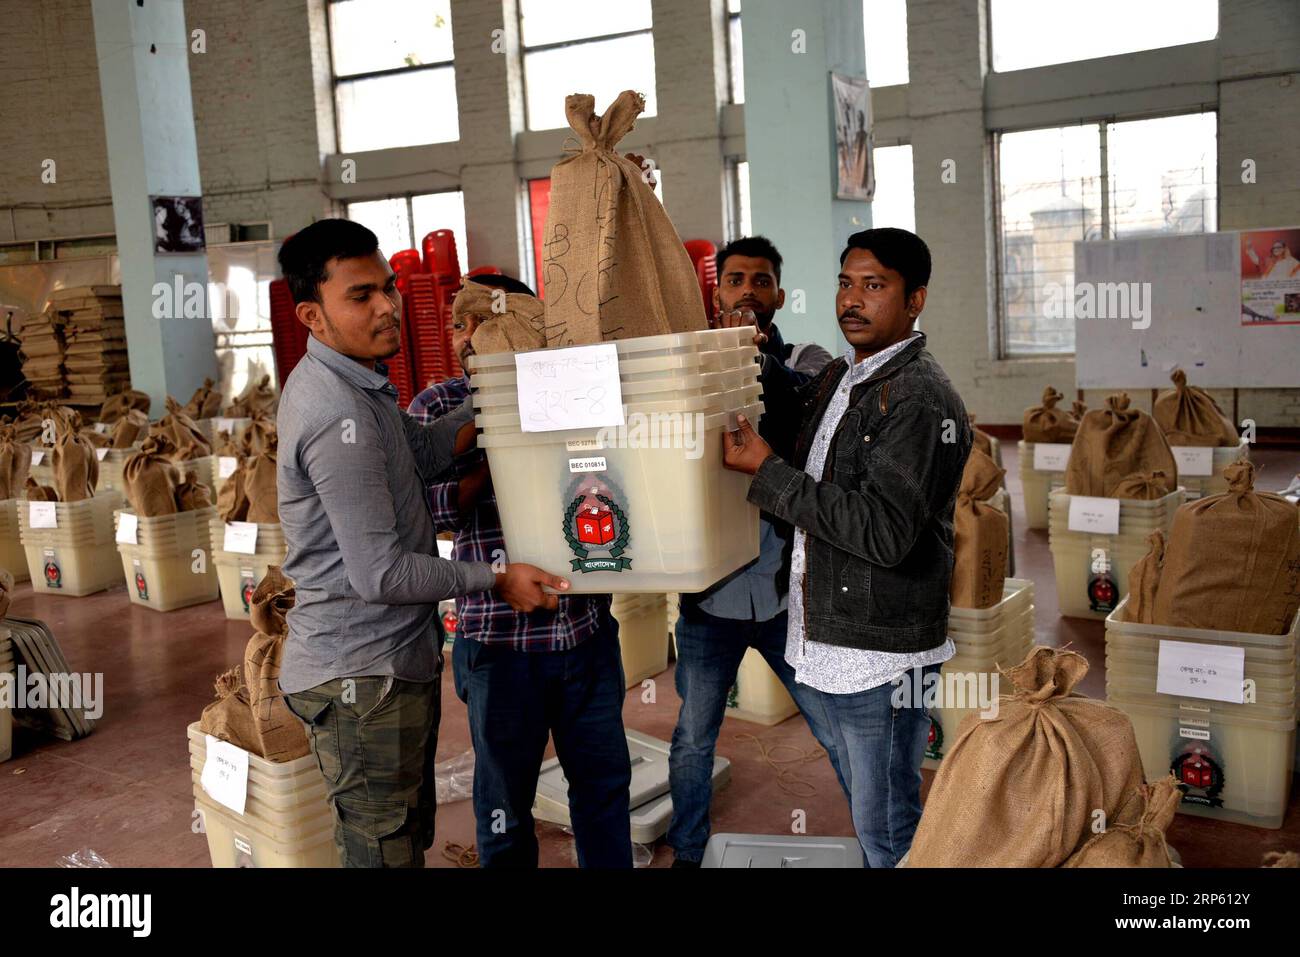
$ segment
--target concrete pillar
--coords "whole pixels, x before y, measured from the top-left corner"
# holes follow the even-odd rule
[[[93,0],[94,24],[132,384],[151,396],[155,416],[162,410],[168,393],[185,402],[206,376],[216,377],[215,341],[206,305],[207,263],[206,254],[155,254],[151,195],[197,196],[201,193],[188,64],[189,42],[182,4],[171,2],[128,3],[121,0]],[[185,318],[182,299],[155,319],[155,284],[175,290],[178,279],[182,289],[200,288],[204,303],[203,318]]]
[[[835,128],[829,73],[866,74],[862,3],[858,0],[827,0],[818,4],[791,4],[782,0],[745,0],[741,19],[744,52],[746,153],[750,166],[750,196],[754,231],[770,236],[785,257],[782,283],[787,292],[787,313],[796,310],[795,291],[803,291],[807,315],[790,317],[800,326],[799,339],[818,342],[836,354],[844,348],[834,310],[839,255],[849,234],[871,226],[870,203],[835,199]]]
[[[720,244],[725,232],[726,214],[725,164],[720,142],[720,112],[728,97],[728,73],[725,0],[652,0],[656,78],[657,108],[651,154],[662,173],[665,208],[683,240],[708,239]]]
[[[492,264],[515,276],[527,275],[523,263],[524,235],[528,225],[515,156],[515,136],[524,129],[524,98],[517,0],[452,0],[451,7],[459,119],[461,168],[460,177],[464,198],[468,249],[465,253],[468,268]]]

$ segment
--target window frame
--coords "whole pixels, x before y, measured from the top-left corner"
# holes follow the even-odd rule
[[[646,28],[585,37],[574,39],[527,46],[523,43],[523,4],[517,4],[517,26],[520,38],[519,55],[520,74],[523,97],[524,121],[524,130],[530,133],[544,133],[548,130],[536,130],[532,127],[529,106],[527,60],[530,53],[548,51],[619,39],[650,35],[653,44],[654,35],[653,12],[651,25]]]
[[[451,68],[454,76],[455,70],[454,47],[452,58],[431,63],[412,65],[342,75],[335,73],[333,56],[335,45],[330,10],[337,4],[348,0],[325,0],[325,26],[331,73],[331,106],[333,113],[335,134],[341,153],[368,151],[364,150],[345,151],[341,149],[343,137],[338,97],[339,90],[341,86],[371,79],[430,70]],[[380,199],[398,198],[394,195],[375,198]],[[377,149],[408,148],[404,147],[378,147]],[[459,142],[459,132],[456,140],[441,142]],[[347,200],[363,202],[368,200]],[[410,144],[415,145],[435,145],[431,144]]]
[[[1011,127],[988,130],[992,176],[991,210],[995,249],[995,286],[994,291],[996,360],[1001,361],[1074,360],[1078,351],[1059,352],[1009,353],[1007,345],[1007,319],[1005,293],[1006,235],[1003,224],[1001,140],[1005,134],[1095,126],[1099,129],[1098,151],[1099,165],[1098,187],[1100,196],[1098,236],[1091,240],[1085,237],[1083,241],[1113,240],[1113,212],[1111,206],[1108,131],[1109,125],[1130,122],[1212,114],[1215,118],[1215,147],[1216,165],[1214,206],[1216,225],[1220,222],[1222,193],[1218,183],[1219,108],[1209,108],[1120,115],[1114,114],[1084,117],[1073,122],[1021,127]]]
[[[420,250],[420,239],[415,236],[413,198],[448,193],[460,193],[463,199],[464,191],[461,185],[445,189],[409,191],[379,195],[353,196],[343,200],[343,218],[351,218],[351,205],[389,200],[402,200],[405,205],[407,220],[409,246],[402,248]],[[389,254],[390,258],[399,249]]]
[[[732,13],[725,2],[723,6],[724,18],[724,28],[726,32],[728,92],[728,103],[735,105],[743,105],[743,101],[736,101],[736,90],[735,75],[736,71],[735,50],[732,42],[733,30],[732,32],[733,23],[739,24],[742,12],[738,10]],[[743,84],[743,62],[741,68]]]

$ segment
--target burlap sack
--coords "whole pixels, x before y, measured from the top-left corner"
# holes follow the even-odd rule
[[[968,413],[968,420],[971,426],[973,442],[972,448],[976,449],[980,451],[991,459],[993,458],[993,448],[991,438],[992,437],[975,426],[976,417],[975,413]]]
[[[210,378],[205,378],[203,385],[195,391],[188,403],[183,407],[183,411],[192,419],[212,418],[219,415],[223,397],[222,393],[215,390],[215,382]]]
[[[521,293],[508,293],[504,290],[492,288],[471,281],[466,282],[453,301],[453,322],[463,316],[472,315],[484,317],[476,328],[471,341],[474,351],[479,354],[531,351],[544,348],[547,344],[543,303],[537,298]]]
[[[147,416],[151,406],[151,401],[149,395],[138,390],[128,389],[107,398],[102,405],[98,421],[111,424],[122,418],[132,409],[139,411]]]
[[[1182,505],[1175,513],[1165,552],[1165,559],[1155,603],[1155,624],[1276,635],[1287,633],[1300,604],[1300,530],[1296,505],[1275,494],[1253,490],[1254,467],[1249,461],[1237,461],[1224,470],[1230,490]]]
[[[259,412],[273,416],[277,403],[276,395],[270,386],[270,375],[264,375],[258,382],[252,383],[231,405],[225,414],[229,417],[250,417]]]
[[[581,151],[558,162],[551,171],[550,202],[542,251],[547,345],[563,346],[702,329],[708,324],[695,272],[679,236],[638,166],[616,152],[617,144],[633,127],[644,106],[644,97],[632,91],[623,91],[602,117],[594,114],[595,99],[588,93],[566,96],[566,116],[581,145]]]
[[[1085,402],[1076,399],[1072,401],[1072,404],[1069,416],[1073,421],[1076,427],[1082,420],[1087,411],[1087,406]]]
[[[986,501],[997,491],[1005,474],[987,455],[977,449],[972,449],[963,472],[954,513],[954,562],[950,588],[950,601],[954,607],[981,609],[992,607],[1002,599],[1008,560],[1008,516]]]
[[[1173,492],[1176,488],[1171,485],[1168,476],[1161,470],[1146,473],[1136,473],[1125,477],[1116,484],[1113,491],[1113,497],[1122,499],[1153,500],[1161,498]]]
[[[276,432],[275,420],[267,414],[257,411],[251,418],[241,437],[241,449],[227,454],[242,456],[260,455],[272,446],[275,440]]]
[[[205,733],[230,743],[245,750],[256,753],[258,745],[258,738],[247,690],[244,686],[240,668],[236,667],[218,676],[214,681],[217,700],[205,707],[200,720],[200,729]]]
[[[246,521],[248,512],[249,503],[246,485],[247,476],[246,459],[240,459],[235,470],[218,489],[217,506],[218,513],[224,522]]]
[[[1153,785],[1143,785],[1137,790],[1144,809],[1137,824],[1110,823],[1105,830],[1088,841],[1062,865],[1068,868],[1118,867],[1127,868],[1169,868],[1173,866],[1166,840],[1166,832],[1173,820],[1182,795],[1178,782],[1171,774]]]
[[[1171,446],[1234,447],[1240,445],[1240,438],[1234,425],[1208,393],[1202,389],[1187,385],[1185,371],[1176,368],[1171,377],[1176,388],[1158,395],[1153,404],[1153,417],[1163,431]]]
[[[6,569],[0,569],[0,619],[6,617],[11,603],[14,586],[14,578],[11,572]]]
[[[39,484],[29,475],[25,481],[24,488],[25,496],[28,501],[49,501],[58,502],[58,497],[56,491],[53,487]]]
[[[250,619],[256,631],[245,648],[244,671],[258,744],[257,753],[270,761],[287,762],[306,755],[310,750],[305,727],[287,708],[278,685],[284,640],[287,635],[286,614],[296,601],[293,582],[284,577],[279,566],[270,566],[250,598]]]
[[[1057,867],[1090,837],[1094,811],[1100,809],[1109,825],[1137,822],[1140,811],[1135,789],[1143,783],[1143,769],[1132,725],[1121,711],[1072,691],[1088,670],[1087,660],[1077,653],[1036,646],[1023,663],[1004,674],[1013,686],[1012,694],[1000,696],[998,716],[985,719],[976,711],[963,720],[932,784],[908,859],[909,867]]]
[[[177,513],[175,490],[180,480],[179,472],[172,460],[175,451],[167,437],[151,435],[144,440],[139,451],[127,458],[123,467],[123,481],[127,498],[134,512],[139,516],[152,517]]]
[[[199,481],[197,473],[191,469],[185,472],[184,477],[175,489],[174,495],[178,512],[188,511],[206,508],[212,506],[211,491],[207,485]]]
[[[233,457],[237,458],[245,454],[242,448],[242,443],[236,441],[232,432],[218,430],[216,434],[216,440],[213,454],[219,457]]]
[[[186,415],[179,403],[173,398],[168,396],[165,403],[169,413],[150,427],[150,435],[161,435],[167,437],[174,449],[173,460],[179,462],[211,455],[211,446],[204,434],[192,418]]]
[[[69,425],[63,428],[58,435],[51,455],[54,478],[54,485],[59,501],[66,502],[82,501],[93,497],[99,474],[99,465],[94,446],[87,441],[84,436]]]
[[[38,410],[38,403],[26,401],[19,404],[17,411],[17,417],[14,423],[15,435],[19,441],[30,443],[37,439],[43,431],[43,417]]]
[[[1157,529],[1148,536],[1149,552],[1131,568],[1129,576],[1129,596],[1124,609],[1124,621],[1147,624],[1155,624],[1155,604],[1164,562],[1166,544],[1163,530]]]
[[[1120,482],[1135,473],[1163,471],[1168,478],[1171,488],[1177,488],[1177,467],[1168,443],[1152,418],[1141,410],[1129,408],[1130,400],[1126,392],[1107,397],[1105,408],[1086,413],[1074,438],[1065,477],[1067,492],[1073,495],[1113,497]]]
[[[246,520],[250,522],[276,524],[280,521],[278,511],[278,496],[276,476],[277,468],[277,445],[273,436],[270,447],[260,455],[254,456],[246,460],[244,484],[244,488],[248,503]]]
[[[149,422],[147,416],[142,412],[136,409],[131,409],[116,421],[112,435],[111,448],[119,450],[130,448],[147,434],[149,429]]]
[[[1076,426],[1066,411],[1057,408],[1058,403],[1064,396],[1050,386],[1046,386],[1043,391],[1041,406],[1027,408],[1023,414],[1022,427],[1023,438],[1026,442],[1059,443],[1071,441],[1075,433]]]
[[[83,427],[78,434],[89,443],[94,448],[111,448],[111,436],[97,431],[92,428],[87,428]]]
[[[30,444],[19,439],[15,425],[7,424],[0,426],[0,500],[16,499],[25,492],[26,481],[30,471],[32,448]]]

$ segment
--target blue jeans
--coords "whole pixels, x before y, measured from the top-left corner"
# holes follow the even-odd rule
[[[849,801],[854,827],[869,867],[893,868],[909,850],[921,815],[920,770],[930,726],[930,714],[920,703],[896,708],[892,700],[896,686],[893,682],[856,694],[832,694],[806,689],[812,700],[805,713],[815,712],[830,738],[839,759],[836,770]],[[939,664],[921,668],[921,677],[940,671]],[[914,680],[909,672],[905,680]]]
[[[630,761],[622,714],[625,690],[616,621],[606,613],[601,628],[573,649],[560,652],[525,652],[457,636],[453,646],[453,665],[457,695],[467,704],[475,759],[473,792],[478,850],[482,867],[538,867],[538,847],[531,810],[548,738],[551,734],[567,781],[572,826],[580,867],[630,868],[632,864],[629,811]]]
[[[669,765],[673,815],[666,839],[679,860],[700,861],[710,834],[709,810],[712,796],[712,771],[716,743],[725,712],[727,698],[746,650],[752,646],[761,654],[793,697],[818,741],[824,746],[841,782],[834,741],[821,716],[825,709],[817,692],[795,682],[793,669],[784,660],[788,616],[785,611],[765,622],[719,618],[698,610],[684,608],[675,628],[677,652],[675,686],[682,703],[671,744]]]

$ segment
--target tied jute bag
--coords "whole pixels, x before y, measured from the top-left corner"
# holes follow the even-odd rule
[[[1067,868],[1099,868],[1103,867],[1146,868],[1169,868],[1174,866],[1166,840],[1166,834],[1182,798],[1182,792],[1175,777],[1169,775],[1153,785],[1141,785],[1138,796],[1144,807],[1137,824],[1108,824],[1107,829],[1091,839],[1062,865]]]
[[[245,460],[244,467],[243,490],[247,497],[246,521],[262,524],[279,524],[277,477],[277,440],[273,433],[268,448],[261,454]]]
[[[1008,516],[985,500],[998,491],[1005,473],[986,454],[972,448],[963,472],[954,512],[954,561],[950,590],[950,602],[955,607],[982,609],[991,607],[1001,601],[1008,560]]]
[[[176,487],[174,494],[178,512],[191,511],[210,507],[212,505],[211,492],[208,486],[198,480],[197,473],[191,469],[186,471],[183,479]]]
[[[172,459],[174,448],[165,436],[154,435],[146,438],[139,451],[128,457],[123,467],[123,479],[126,496],[133,510],[138,516],[151,517],[174,514],[178,511],[174,493],[181,478]]]
[[[564,346],[704,329],[707,321],[696,273],[679,235],[636,164],[616,153],[617,144],[631,129],[645,105],[642,95],[624,90],[602,116],[596,116],[592,94],[574,94],[566,97],[565,114],[582,150],[558,162],[551,171],[551,193],[542,254],[545,291],[545,325],[547,346]]]
[[[215,390],[215,381],[210,378],[205,378],[203,385],[195,391],[188,403],[183,408],[184,413],[194,420],[219,416],[223,394]]]
[[[25,482],[24,490],[28,501],[47,501],[58,502],[58,497],[56,492],[53,487],[38,484],[35,479],[29,475]]]
[[[982,718],[977,711],[964,720],[934,779],[908,858],[908,867],[1055,867],[1066,861],[1090,834],[1094,811],[1101,808],[1109,825],[1135,822],[1141,813],[1135,792],[1145,779],[1132,723],[1121,711],[1072,691],[1088,670],[1087,660],[1080,654],[1037,645],[1022,663],[1003,674],[1013,684],[1012,694],[1000,696],[997,717]]]
[[[147,394],[138,390],[127,389],[106,399],[102,405],[98,421],[111,424],[126,416],[129,411],[135,410],[144,414],[146,418],[151,406],[151,399]]]
[[[240,668],[236,667],[216,677],[214,683],[217,700],[204,707],[200,721],[200,729],[206,733],[252,753],[257,751],[258,737],[248,692]]]
[[[278,685],[284,641],[287,635],[286,613],[295,603],[294,584],[282,574],[280,567],[272,565],[250,598],[250,620],[256,632],[245,647],[244,673],[257,741],[256,753],[271,761],[286,762],[305,756],[310,750],[305,725],[288,710]]]
[[[1076,433],[1077,423],[1069,413],[1056,407],[1064,395],[1050,386],[1046,386],[1043,391],[1041,405],[1026,409],[1023,415],[1022,426],[1023,437],[1026,442],[1061,443],[1071,441]]]
[[[1066,491],[1072,495],[1115,497],[1123,481],[1136,473],[1165,472],[1171,489],[1177,488],[1177,466],[1168,443],[1154,420],[1141,410],[1129,408],[1130,400],[1126,392],[1107,397],[1105,408],[1086,413],[1074,438],[1065,475]]]
[[[269,385],[270,377],[267,373],[258,382],[250,384],[246,390],[231,405],[226,413],[228,417],[253,417],[257,412],[273,416],[277,404],[276,395]]]
[[[246,521],[249,508],[247,485],[248,472],[247,467],[248,459],[240,458],[235,470],[218,489],[217,506],[218,513],[224,522]]]
[[[15,426],[8,424],[0,426],[0,501],[17,498],[24,493],[27,479],[30,472],[32,448],[30,444],[19,439]]]
[[[192,418],[187,415],[175,399],[169,396],[166,398],[167,415],[150,427],[150,435],[167,437],[173,448],[173,460],[184,461],[211,455],[211,447],[205,435]]]
[[[1153,417],[1163,431],[1170,445],[1176,446],[1221,447],[1237,447],[1241,440],[1236,429],[1214,400],[1205,390],[1187,385],[1186,373],[1181,369],[1175,369],[1171,376],[1175,389],[1159,394],[1153,404]]]
[[[475,329],[471,341],[475,352],[479,354],[532,351],[546,348],[545,306],[538,298],[521,293],[511,293],[468,280],[454,298],[452,309],[453,323],[464,316],[473,315],[486,317]]]
[[[1229,491],[1182,505],[1175,513],[1168,540],[1154,608],[1154,624],[1260,634],[1285,635],[1300,605],[1300,530],[1297,506],[1277,494],[1254,491],[1254,465],[1240,460],[1224,469]]]
[[[1132,474],[1119,481],[1114,488],[1114,497],[1124,499],[1147,500],[1156,500],[1174,492],[1175,486],[1161,469],[1153,472]]]
[[[59,501],[66,502],[82,501],[93,497],[99,476],[99,465],[94,446],[80,432],[80,415],[74,413],[74,417],[61,421],[51,457],[54,476],[54,486]]]
[[[1155,624],[1155,603],[1165,558],[1166,543],[1163,530],[1157,529],[1148,536],[1148,553],[1131,568],[1129,576],[1129,597],[1124,609],[1124,621],[1147,624]]]
[[[242,450],[224,453],[229,455],[244,456],[260,455],[271,447],[276,438],[276,427],[275,420],[265,413],[257,412],[251,416],[249,421],[241,438]]]
[[[149,422],[147,416],[142,412],[136,409],[131,409],[116,421],[111,440],[111,448],[117,450],[129,449],[149,431]]]

